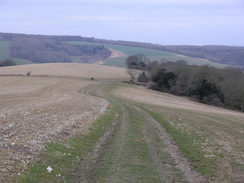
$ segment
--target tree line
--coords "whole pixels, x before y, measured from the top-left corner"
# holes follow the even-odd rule
[[[13,66],[17,64],[13,61],[14,60],[9,59],[4,59],[6,60],[0,61],[0,67]]]
[[[240,110],[244,113],[244,73],[239,68],[231,67],[226,67],[222,69],[214,67],[207,65],[200,66],[192,65],[188,65],[185,61],[181,60],[176,62],[172,62],[165,60],[159,63],[158,61],[152,61],[144,55],[140,54],[138,55],[134,55],[127,57],[125,61],[127,66],[127,73],[130,75],[132,83],[136,81],[147,83],[148,88],[159,91],[164,92],[170,93],[179,96],[186,96],[191,98],[196,101],[207,104],[232,109]]]

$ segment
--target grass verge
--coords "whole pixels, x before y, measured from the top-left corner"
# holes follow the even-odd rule
[[[26,173],[17,180],[19,182],[36,182],[34,183],[41,182],[68,182],[73,177],[70,174],[71,170],[76,168],[77,162],[81,162],[86,156],[94,147],[98,140],[100,138],[113,122],[116,114],[116,109],[112,104],[105,113],[99,118],[95,121],[87,134],[78,134],[73,137],[66,140],[62,142],[55,142],[48,144],[46,149],[40,156],[39,161],[35,163],[28,169]],[[48,172],[47,167],[50,166],[53,170],[50,172]]]

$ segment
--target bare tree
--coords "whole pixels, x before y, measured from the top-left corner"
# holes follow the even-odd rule
[[[136,55],[132,55],[126,58],[125,62],[128,68],[132,68],[142,70],[146,69],[146,64],[150,62],[150,59],[146,56],[142,54],[138,54]]]
[[[126,73],[130,76],[131,80],[131,82],[134,82],[135,81],[139,71],[131,68],[126,68]]]

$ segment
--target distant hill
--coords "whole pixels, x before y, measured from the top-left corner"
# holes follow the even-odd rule
[[[166,55],[165,59],[175,61],[175,58],[182,59],[188,59],[187,61],[194,65],[194,60],[199,61],[203,60],[223,64],[238,66],[244,66],[244,47],[211,45],[207,46],[176,45],[161,45],[149,43],[145,43],[126,41],[119,41],[91,38],[79,36],[59,36],[37,35],[18,34],[8,33],[0,33],[0,59],[1,59],[1,54],[6,54],[1,51],[5,45],[9,46],[9,57],[21,59],[21,61],[38,63],[49,62],[75,62],[92,63],[107,60],[111,55],[108,45],[113,45],[113,49],[117,46],[133,47],[133,49],[140,48],[155,50],[160,51],[161,55]],[[155,55],[149,55],[154,59],[158,59],[158,53]],[[178,54],[173,57],[169,57],[170,53]],[[121,57],[120,66],[123,61],[125,59]],[[187,58],[185,58],[178,55],[187,56]]]
[[[28,60],[34,63],[44,63],[67,62],[72,62],[72,57],[78,57],[79,61],[83,63],[93,63],[110,57],[111,53],[108,49],[101,45],[79,45],[69,44],[63,41],[56,39],[51,39],[48,37],[30,36],[32,35],[13,34],[12,36],[8,36],[8,34],[0,34],[1,40],[1,47],[6,51],[2,51],[3,57],[8,57],[7,55],[12,58],[16,58],[21,59]]]
[[[112,53],[111,57],[103,61],[103,64],[108,65],[122,67],[126,67],[125,60],[129,55],[143,54],[147,56],[151,61],[157,60],[159,62],[170,61],[174,62],[179,60],[183,60],[187,62],[190,65],[206,65],[214,66],[220,68],[226,67],[227,65],[209,61],[210,60],[193,57],[186,56],[170,52],[162,51],[153,49],[138,47],[126,46],[109,44],[101,43],[90,42],[78,41],[67,41],[67,43],[79,45],[100,45],[102,44],[107,48],[112,51]],[[119,52],[124,54],[114,54],[114,51]]]

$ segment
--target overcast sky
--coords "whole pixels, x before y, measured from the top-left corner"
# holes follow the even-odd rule
[[[0,32],[36,34],[55,35],[77,35],[104,39],[134,41],[143,42],[157,43],[165,45],[180,45],[184,44],[197,45],[239,45],[244,46],[244,0],[0,0]]]

